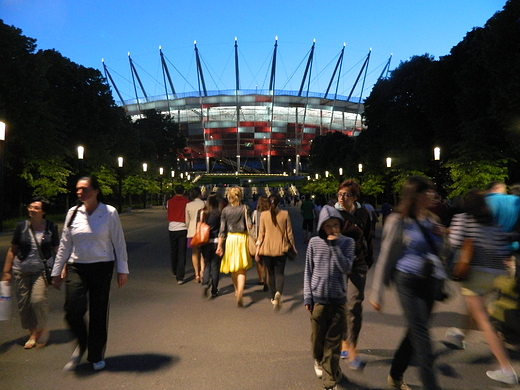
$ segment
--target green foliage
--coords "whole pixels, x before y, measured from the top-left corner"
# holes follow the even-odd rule
[[[67,164],[55,158],[43,160],[39,159],[28,162],[26,166],[20,175],[21,178],[25,179],[30,187],[33,188],[33,196],[43,196],[50,198],[62,193],[67,193],[67,179],[72,173]]]
[[[106,196],[113,194],[115,192],[114,189],[118,184],[118,179],[116,174],[113,170],[103,165],[96,170],[92,171],[92,175],[97,177],[99,182],[102,193]]]
[[[339,182],[331,176],[328,178],[324,178],[307,182],[305,185],[303,185],[300,191],[302,193],[316,194],[331,195],[336,193],[338,186]]]
[[[457,162],[453,161],[445,164],[446,167],[450,169],[450,176],[452,183],[449,187],[452,190],[450,194],[452,197],[464,195],[470,190],[476,188],[483,189],[486,185],[492,181],[504,181],[508,178],[507,167],[508,159],[502,159],[493,162],[487,161]]]
[[[376,197],[377,196],[384,192],[385,186],[385,178],[381,175],[367,174],[362,180],[361,187],[363,195],[368,196],[372,196]]]
[[[430,180],[432,180],[433,179],[423,172],[415,170],[411,170],[413,171],[400,171],[393,175],[391,180],[392,184],[392,190],[393,192],[398,194],[400,193],[405,182],[410,176],[421,176],[426,178]]]

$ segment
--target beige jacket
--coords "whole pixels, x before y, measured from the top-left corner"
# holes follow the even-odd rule
[[[259,255],[270,256],[280,256],[286,253],[290,245],[294,246],[294,240],[291,222],[289,216],[288,211],[284,210],[280,210],[276,216],[277,226],[274,225],[272,220],[270,211],[265,211],[260,214],[260,227],[257,242],[260,246],[259,251]]]

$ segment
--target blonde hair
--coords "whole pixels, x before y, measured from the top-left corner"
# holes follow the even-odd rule
[[[228,192],[227,197],[229,202],[232,206],[236,206],[239,205],[242,198],[242,190],[238,187],[233,187],[228,190]]]

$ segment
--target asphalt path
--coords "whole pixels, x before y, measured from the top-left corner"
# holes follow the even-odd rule
[[[95,373],[85,359],[74,373],[61,371],[75,347],[63,319],[64,292],[49,288],[51,307],[49,318],[50,340],[45,348],[23,350],[27,332],[21,328],[16,311],[11,320],[0,322],[0,390],[35,390],[168,389],[206,389],[219,390],[242,389],[262,390],[273,389],[320,389],[322,382],[315,377],[310,349],[310,330],[309,315],[303,307],[302,284],[305,247],[300,229],[301,221],[298,208],[288,205],[300,254],[297,261],[288,263],[282,310],[274,314],[268,295],[257,283],[256,269],[249,269],[243,308],[236,308],[230,276],[223,275],[220,284],[220,296],[210,301],[202,298],[201,285],[194,283],[191,261],[187,261],[187,283],[178,286],[169,267],[169,246],[165,211],[158,207],[126,213],[121,216],[129,251],[130,273],[128,284],[120,289],[113,283],[111,301],[109,335],[105,370]],[[496,364],[479,331],[469,333],[466,350],[454,350],[443,342],[446,329],[453,326],[461,326],[465,310],[461,297],[456,294],[449,302],[437,304],[432,325],[437,374],[443,389],[469,390],[503,388],[485,376],[485,370],[496,368]],[[340,383],[339,389],[389,389],[386,380],[393,352],[403,334],[403,319],[393,291],[389,291],[383,313],[377,313],[366,303],[359,349],[368,362],[364,372],[353,372],[342,362],[345,379]],[[412,365],[405,375],[405,381],[414,389],[421,389],[416,366]],[[0,235],[0,252],[3,257],[11,238],[8,232]],[[513,354],[514,367],[520,374],[520,354]],[[372,271],[369,272],[367,294],[370,290]],[[375,245],[379,246],[380,228]]]

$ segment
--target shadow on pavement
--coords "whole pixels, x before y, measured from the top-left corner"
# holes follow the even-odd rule
[[[106,367],[102,372],[127,372],[144,373],[169,368],[179,361],[179,358],[166,355],[156,354],[151,353],[149,354],[136,354],[128,355],[112,356],[106,359]],[[84,363],[79,365],[75,373],[76,375],[85,377],[94,375],[98,372],[92,370],[90,363]]]

